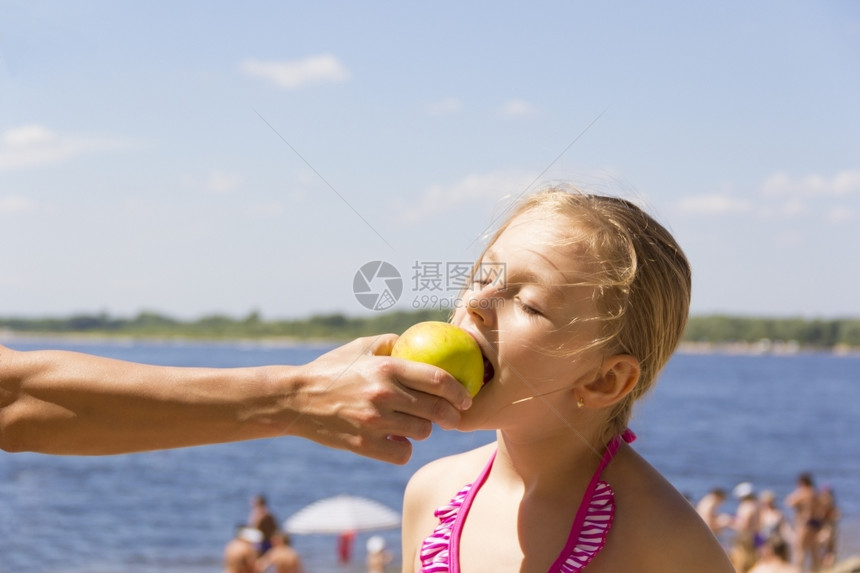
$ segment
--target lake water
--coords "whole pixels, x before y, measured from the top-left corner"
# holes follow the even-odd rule
[[[109,457],[68,457],[0,453],[0,573],[212,572],[221,570],[221,553],[236,523],[246,520],[251,496],[261,491],[268,496],[272,511],[280,521],[316,499],[344,493],[373,497],[399,511],[404,484],[418,467],[435,458],[483,445],[495,438],[491,432],[463,434],[436,430],[430,439],[415,443],[413,459],[404,467],[393,466],[292,438],[276,439]],[[860,456],[857,407],[860,401],[860,357],[838,357],[822,354],[772,356],[680,355],[673,358],[653,394],[641,404],[631,425],[640,437],[634,446],[680,490],[696,500],[714,486],[730,488],[744,480],[775,491],[782,500],[800,471],[812,471],[818,482],[832,484],[843,513],[841,555],[860,554]],[[143,362],[168,365],[238,366],[277,363],[303,363],[326,351],[327,347],[281,347],[250,344],[156,343],[74,343],[66,341],[11,341],[6,344],[14,349],[63,348]],[[294,543],[311,571],[348,573],[361,570],[367,533],[357,537],[352,565],[337,564],[335,537],[322,535],[295,536]],[[381,532],[399,558],[399,535],[396,530]]]

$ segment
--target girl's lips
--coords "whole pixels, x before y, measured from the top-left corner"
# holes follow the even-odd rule
[[[491,361],[487,356],[482,346],[481,339],[474,333],[468,330],[467,332],[476,342],[481,350],[483,361],[484,371],[482,385],[486,385],[495,375],[495,369]]]

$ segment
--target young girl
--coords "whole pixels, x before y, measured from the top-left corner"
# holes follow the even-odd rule
[[[485,355],[485,385],[463,415],[458,430],[496,429],[498,441],[475,450],[435,461],[418,471],[409,482],[404,499],[403,538],[404,571],[450,572],[578,572],[730,573],[733,569],[721,547],[686,499],[627,444],[635,437],[626,429],[633,403],[647,391],[677,345],[685,326],[690,298],[690,268],[682,252],[668,232],[636,206],[624,200],[552,189],[527,197],[498,230],[475,267],[475,281],[451,320],[474,336]],[[505,268],[504,281],[484,278],[481,268]]]

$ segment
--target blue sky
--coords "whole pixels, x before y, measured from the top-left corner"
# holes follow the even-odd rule
[[[403,274],[404,288],[397,309],[423,304],[419,296],[447,295],[419,288],[413,280],[433,263],[469,262],[480,252],[480,235],[514,198],[540,182],[559,180],[640,201],[675,233],[694,265],[693,313],[821,317],[860,316],[860,255],[860,4],[845,2],[537,2],[523,3],[259,2],[249,6],[223,2],[2,2],[0,18],[0,317],[102,312],[128,316],[147,309],[188,319],[215,312],[241,316],[256,310],[266,318],[301,317],[323,312],[368,313],[353,297],[353,274],[367,261],[388,260]]]

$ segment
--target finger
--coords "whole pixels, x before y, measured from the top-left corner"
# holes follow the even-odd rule
[[[458,382],[453,376],[444,370],[432,365],[398,359],[391,359],[397,362],[395,373],[398,380],[404,387],[441,398],[449,403],[458,410],[467,410],[471,405],[471,398],[463,385]]]
[[[387,414],[384,425],[386,435],[419,440],[427,439],[431,435],[432,429],[432,422],[427,418],[417,416],[400,411],[395,411]]]
[[[408,462],[412,453],[412,443],[391,426],[390,431],[377,428],[371,431],[361,431],[356,428],[344,428],[337,431],[326,425],[312,424],[316,432],[304,436],[315,442],[327,447],[345,450],[366,457],[390,463],[401,465]],[[397,428],[405,428],[402,423]],[[398,436],[393,438],[392,433]],[[420,431],[415,433],[420,436]],[[425,419],[424,423],[429,425]]]
[[[422,439],[427,437],[434,423],[445,429],[452,429],[458,426],[462,413],[446,399],[439,396],[411,388],[404,384],[398,378],[397,387],[386,393],[384,402],[378,402],[384,405],[384,431],[393,434],[405,435],[411,438]]]
[[[416,419],[427,420],[436,424],[440,427],[447,430],[454,429],[459,425],[461,417],[461,412],[444,399],[429,394],[419,393],[415,392],[413,401],[400,410],[402,413],[407,414]]]
[[[398,465],[403,465],[407,463],[411,457],[413,449],[411,442],[406,438],[402,436],[391,435],[364,442],[362,447],[355,449],[354,453],[382,461]]]

